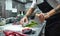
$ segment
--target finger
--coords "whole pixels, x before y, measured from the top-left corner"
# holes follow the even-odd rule
[[[28,19],[26,18],[24,21],[24,23],[28,23]]]
[[[26,22],[26,19],[23,21]]]
[[[22,24],[21,20],[20,23],[21,24]]]
[[[26,23],[28,23],[28,19],[26,19]]]
[[[23,20],[22,21],[21,19],[20,24],[23,24]]]
[[[44,18],[45,19],[43,14],[40,14],[39,18],[41,22],[44,22]]]

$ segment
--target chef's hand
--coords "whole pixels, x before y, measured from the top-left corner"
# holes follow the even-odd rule
[[[49,18],[49,14],[48,16],[47,13],[39,13],[41,14],[36,14],[36,15],[39,19],[41,23],[44,22],[45,19]]]
[[[24,17],[20,20],[20,24],[24,25],[22,24],[27,23],[28,23],[28,18],[26,16]]]

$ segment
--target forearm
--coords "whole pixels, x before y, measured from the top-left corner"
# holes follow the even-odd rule
[[[28,17],[33,13],[36,7],[36,1],[33,1],[32,5],[31,6],[27,12],[26,15]]]
[[[34,12],[35,8],[31,8],[27,11],[26,16],[28,17]]]
[[[60,13],[60,5],[59,5],[54,9],[53,9],[50,11],[46,13],[44,13],[45,20],[46,19],[47,19],[52,16],[56,14]],[[38,14],[34,15],[37,16],[41,16]]]
[[[54,9],[52,10],[47,13],[46,12],[45,19],[46,19],[54,15],[55,14],[56,14],[55,10]]]
[[[49,17],[54,15],[55,14],[60,13],[60,6],[59,4],[56,8],[48,12],[46,16],[45,15],[46,19],[49,18]],[[47,16],[48,16],[48,17],[47,18]]]

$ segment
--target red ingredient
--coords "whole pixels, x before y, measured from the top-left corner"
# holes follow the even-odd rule
[[[21,34],[17,32],[9,31],[4,31],[5,36],[28,36],[25,34]]]

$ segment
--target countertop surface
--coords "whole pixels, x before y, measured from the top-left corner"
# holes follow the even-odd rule
[[[17,25],[7,24],[9,25],[0,26],[0,30],[7,30],[18,31],[22,31],[23,27],[21,25]],[[41,32],[44,28],[45,24],[46,26],[45,22],[41,24],[40,24],[36,27],[30,29],[37,31],[35,32],[37,33],[28,35],[29,36],[39,36],[37,35],[41,34]],[[0,36],[4,35],[3,34],[3,32],[0,32]]]

